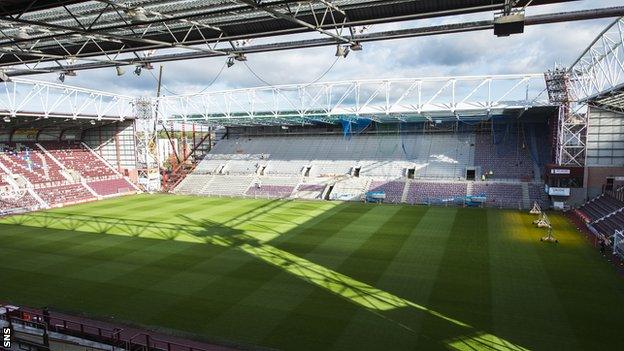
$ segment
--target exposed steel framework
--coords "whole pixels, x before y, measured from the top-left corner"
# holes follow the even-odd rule
[[[335,123],[338,119],[365,117],[381,122],[400,121],[429,121],[445,119],[470,120],[486,119],[493,115],[540,106],[560,106],[557,129],[556,162],[563,165],[583,166],[585,161],[585,141],[587,130],[587,105],[624,112],[624,18],[619,18],[600,34],[569,69],[525,75],[365,80],[273,86],[144,99],[59,84],[16,78],[23,74],[54,72],[70,75],[76,70],[134,65],[150,70],[152,62],[218,56],[242,58],[248,53],[338,44],[341,48],[357,48],[363,42],[494,28],[491,20],[381,32],[363,33],[357,29],[372,24],[476,12],[508,14],[523,7],[561,1],[516,1],[512,0],[436,1],[317,0],[302,2],[275,0],[190,1],[156,0],[25,1],[7,0],[0,5],[0,87],[0,116],[7,122],[20,116],[34,118],[90,119],[95,122],[137,118],[137,143],[147,188],[152,188],[152,178],[158,164],[155,142],[158,123],[193,122],[211,125],[273,125]],[[624,6],[526,17],[525,25],[614,16],[624,14]],[[279,40],[279,35],[317,32],[319,39]],[[260,38],[269,43],[249,44]]]
[[[324,0],[299,1],[277,0],[195,0],[187,1],[165,0],[71,0],[60,1],[38,0],[27,1],[5,0],[0,6],[0,64],[9,76],[133,65],[149,67],[151,63],[204,57],[231,56],[260,52],[329,45],[358,46],[361,42],[477,30],[493,30],[494,16],[522,10],[526,7],[568,1],[572,0]],[[478,13],[490,14],[492,18],[481,21],[465,22],[428,27],[410,27],[400,30],[362,33],[361,29],[375,24],[463,14]],[[624,6],[526,17],[524,25],[528,25],[624,15]],[[317,38],[299,40],[291,36],[284,40],[280,36],[316,32]],[[261,44],[253,43],[255,39],[262,40]]]
[[[322,123],[335,123],[342,118],[366,117],[381,122],[403,121],[412,122],[439,119],[457,119],[464,120],[487,119],[492,115],[502,114],[508,111],[549,105],[542,73],[521,75],[473,76],[360,80],[272,86],[163,97],[158,100],[163,122],[193,122],[214,125],[282,125]]]

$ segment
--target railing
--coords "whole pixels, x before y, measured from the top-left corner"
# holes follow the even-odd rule
[[[26,310],[19,309],[17,310],[8,311],[4,314],[0,314],[0,320],[5,320],[11,325],[20,325],[43,331],[44,341],[49,331],[97,342],[131,351],[208,351],[208,349],[158,338],[146,332],[138,332],[128,337],[130,331],[122,328],[113,328],[51,315],[46,310],[40,311],[30,309]]]
[[[197,347],[159,339],[152,336],[152,335],[145,333],[137,333],[129,338],[125,345],[126,350],[135,351],[152,351],[156,350],[171,351],[209,351],[206,349]]]
[[[121,333],[124,329],[118,328],[112,329],[87,323],[70,320],[58,317],[52,317],[44,311],[40,312],[30,310],[24,311],[20,310],[8,311],[5,315],[0,315],[0,319],[5,320],[11,324],[18,324],[27,327],[43,330],[44,334],[50,331],[104,343],[119,347],[123,347],[123,342],[121,339]]]

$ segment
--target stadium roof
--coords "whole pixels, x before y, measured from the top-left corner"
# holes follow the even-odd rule
[[[624,16],[614,21],[603,30],[571,66],[569,70],[572,84],[573,98],[578,101],[585,102],[591,105],[624,113]]]
[[[24,71],[28,73],[59,71],[87,61],[93,67],[110,66],[150,62],[150,50],[165,49],[189,52],[197,56],[231,55],[241,49],[249,39],[315,31],[336,43],[353,44],[354,27],[405,20],[480,12],[508,12],[515,8],[569,1],[565,0],[370,0],[313,0],[297,1],[275,0],[190,0],[186,1],[168,0],[135,0],[131,1],[97,0],[86,1],[74,0],[59,1],[45,0],[5,0],[0,3],[0,67],[30,64]],[[42,61],[53,64],[41,65]]]
[[[8,139],[15,133],[19,133],[19,131],[34,131],[46,134],[58,134],[70,130],[75,131],[77,130],[82,131],[121,122],[120,120],[99,120],[95,118],[88,119],[84,118],[79,118],[75,119],[70,116],[66,118],[48,118],[25,115],[18,115],[17,118],[5,119],[0,121],[1,126],[0,130],[0,134],[9,135]]]
[[[234,126],[239,125],[292,125],[326,123],[337,123],[345,119],[367,118],[380,122],[411,122],[453,120],[467,121],[486,120],[495,115],[513,114],[538,107],[547,107],[552,105],[548,100],[543,74],[437,77],[353,80],[272,86],[207,92],[196,94],[163,96],[158,99],[159,118],[165,122],[193,122],[212,125]]]

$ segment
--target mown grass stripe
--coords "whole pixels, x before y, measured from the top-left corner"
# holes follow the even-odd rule
[[[278,345],[282,343],[291,343],[298,340],[303,344],[316,349],[324,349],[330,347],[333,341],[340,335],[354,313],[361,307],[337,295],[332,290],[316,287],[279,322],[264,339],[264,343],[271,345]],[[335,250],[333,256],[317,256],[313,250],[304,257],[317,264],[320,264],[328,268],[338,271],[349,255],[356,251],[377,231],[381,229],[400,209],[396,207],[373,207],[366,212],[361,214],[358,220],[347,225],[341,226],[339,231],[333,231],[333,235],[317,248],[321,249],[325,246],[331,246]],[[329,312],[335,309],[341,310],[340,316]],[[351,251],[347,255],[343,255],[349,247]],[[317,328],[322,324],[323,328]],[[317,307],[323,305],[322,309]]]
[[[242,340],[248,343],[257,343],[261,340],[259,330],[266,326],[267,320],[261,325],[256,325],[254,317],[256,312],[265,312],[270,311],[273,315],[273,319],[279,319],[280,311],[289,310],[284,299],[274,301],[282,308],[271,308],[272,304],[267,301],[260,307],[261,311],[251,308],[245,302],[267,285],[271,285],[275,278],[286,276],[284,272],[248,254],[235,249],[228,252],[238,257],[239,262],[234,269],[228,271],[220,276],[210,280],[210,284],[203,289],[199,289],[196,296],[201,295],[203,303],[189,313],[197,320],[202,320],[212,330],[217,331],[219,335],[226,337],[234,337],[231,333],[237,331],[228,327],[231,323],[230,317],[242,313],[248,317],[236,319],[239,327],[244,327],[240,323],[253,322],[246,327],[255,331]],[[288,276],[289,292],[299,297],[312,288],[308,284]],[[170,305],[169,311],[165,311],[154,317],[166,319],[168,313],[194,302],[191,298],[180,300]],[[334,219],[341,214],[344,209],[340,208],[335,208],[322,214],[322,221]],[[303,227],[314,227],[316,217],[311,223],[306,222]],[[290,236],[286,234],[276,240],[287,240]],[[228,290],[227,294],[223,289]]]
[[[488,211],[488,227],[490,235],[490,268],[492,280],[492,295],[494,328],[492,333],[524,347],[532,349],[575,349],[579,346],[574,334],[570,333],[569,324],[562,306],[557,298],[554,288],[535,250],[535,246],[545,231],[532,225],[533,216],[515,211]],[[543,330],[550,330],[544,335]]]
[[[407,207],[412,211],[405,213],[404,219],[406,223],[412,223],[411,217],[421,215],[411,227],[403,244],[396,252],[393,258],[389,260],[383,273],[374,284],[378,288],[395,294],[415,303],[427,307],[431,292],[437,273],[437,268],[442,257],[455,216],[457,210],[435,207]],[[339,339],[332,345],[335,350],[341,350],[349,348],[358,349],[380,349],[391,343],[395,349],[409,349],[414,345],[424,318],[425,312],[408,307],[382,312],[387,319],[384,327],[370,327],[380,323],[380,316],[374,315],[367,311],[358,311]],[[406,330],[402,325],[409,327],[411,331]]]
[[[426,348],[433,348],[448,347],[448,343],[457,338],[471,337],[475,330],[482,331],[487,331],[492,329],[491,281],[489,259],[489,238],[487,222],[487,213],[485,209],[466,208],[458,210],[445,249],[427,307],[473,327],[468,329],[431,315],[427,315],[421,327],[418,342]]]

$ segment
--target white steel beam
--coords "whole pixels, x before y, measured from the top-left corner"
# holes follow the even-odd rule
[[[576,101],[586,101],[606,93],[614,89],[622,88],[624,84],[624,16],[614,21],[602,32],[595,39],[574,62],[569,68],[572,98]]]
[[[501,113],[508,109],[551,105],[544,94],[545,84],[543,74],[478,76],[358,80],[258,87],[173,96],[165,96],[158,99],[162,121],[202,120],[207,123],[225,124],[237,121],[261,119],[266,123],[284,124],[284,119],[321,118],[331,120],[345,116],[401,118],[412,115],[428,116],[481,115]]]
[[[32,116],[48,118],[53,117],[79,119],[112,120],[121,120],[134,117],[133,109],[134,97],[54,83],[17,78],[10,81],[0,83],[0,116],[16,117],[21,116]]]

